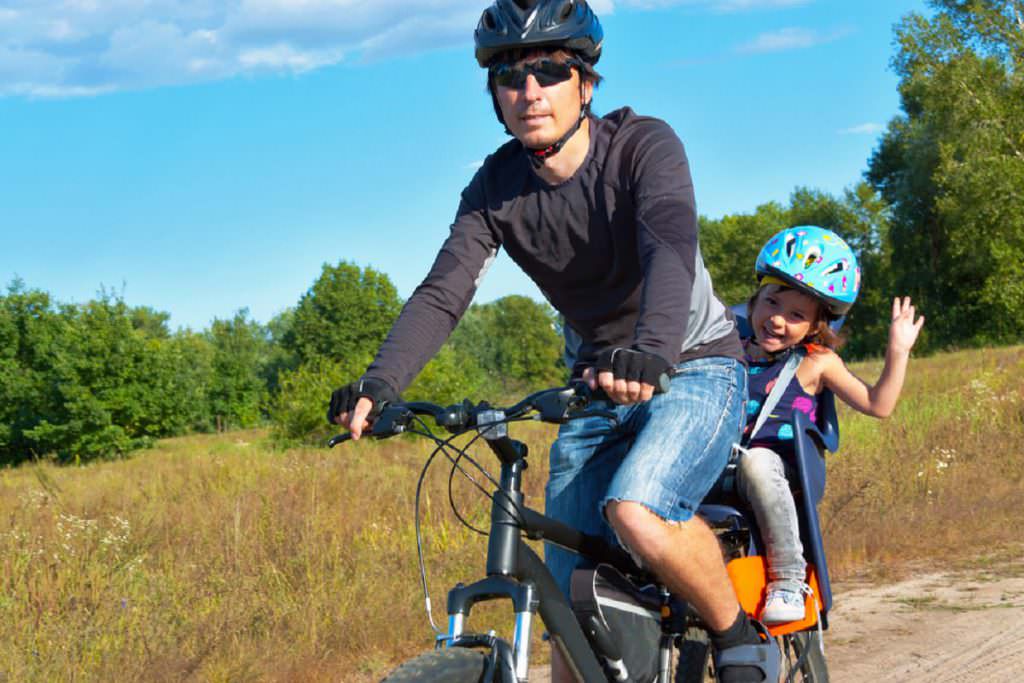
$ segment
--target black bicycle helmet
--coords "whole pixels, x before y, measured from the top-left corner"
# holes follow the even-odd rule
[[[474,34],[476,59],[481,67],[486,68],[496,55],[506,50],[550,46],[567,48],[591,65],[595,65],[600,57],[603,37],[603,31],[597,18],[585,0],[495,0],[494,4],[483,12]]]

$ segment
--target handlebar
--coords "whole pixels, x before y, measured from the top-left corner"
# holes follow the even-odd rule
[[[405,432],[417,415],[432,417],[438,425],[456,434],[478,427],[504,423],[520,418],[532,412],[536,413],[535,419],[554,424],[562,424],[572,419],[593,416],[605,417],[614,421],[616,417],[613,412],[602,410],[588,410],[590,403],[595,399],[595,395],[585,382],[577,380],[565,386],[535,392],[512,406],[505,408],[494,407],[485,402],[474,405],[467,399],[461,403],[447,406],[426,402],[392,403],[385,405],[373,423],[369,435],[378,439],[388,438]],[[478,416],[485,412],[492,416],[496,412],[504,414],[500,421],[478,424]],[[328,448],[352,439],[350,433],[335,435],[328,442]]]
[[[330,449],[337,445],[346,441],[351,440],[352,436],[350,433],[342,433],[334,436],[328,440],[327,444]]]

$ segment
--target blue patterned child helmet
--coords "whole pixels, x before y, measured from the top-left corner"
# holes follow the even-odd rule
[[[831,230],[814,226],[795,226],[777,233],[762,248],[756,261],[755,272],[760,283],[766,277],[779,280],[787,286],[803,291],[826,304],[830,313],[835,316],[845,315],[855,302],[861,286],[861,274],[856,257],[845,241]]]

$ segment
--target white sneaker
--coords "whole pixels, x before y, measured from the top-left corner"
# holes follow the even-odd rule
[[[761,616],[761,621],[766,624],[776,624],[795,621],[803,619],[805,615],[805,606],[803,592],[784,589],[777,589],[769,588],[767,595],[764,609]]]

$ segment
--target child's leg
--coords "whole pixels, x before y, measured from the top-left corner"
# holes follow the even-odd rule
[[[799,527],[795,503],[785,476],[785,467],[779,455],[767,448],[753,448],[744,452],[739,461],[737,482],[740,495],[749,503],[753,511],[766,547],[769,579],[776,588],[800,593],[805,581],[806,566],[799,534]]]

